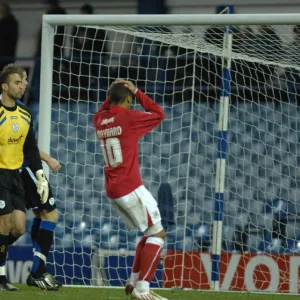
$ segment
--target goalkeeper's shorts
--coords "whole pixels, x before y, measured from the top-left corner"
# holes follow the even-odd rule
[[[0,215],[10,214],[14,209],[17,209],[25,212],[26,210],[25,197],[25,193],[23,187],[22,181],[18,170],[14,170],[0,169]]]
[[[41,211],[46,209],[49,212],[54,211],[52,210],[56,209],[55,199],[53,196],[49,182],[48,183],[49,193],[48,198],[46,203],[42,204],[40,195],[37,193],[37,189],[36,182],[37,184],[37,179],[34,174],[30,167],[26,167],[20,172],[23,183],[25,192],[25,196],[26,208],[29,209],[37,209]]]

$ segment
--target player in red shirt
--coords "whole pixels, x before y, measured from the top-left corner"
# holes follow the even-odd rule
[[[138,244],[130,278],[126,285],[126,292],[131,294],[131,299],[143,299],[147,300],[166,299],[151,291],[149,286],[155,275],[166,234],[161,223],[161,216],[156,201],[150,193],[143,185],[140,174],[139,167],[138,140],[162,122],[164,118],[163,109],[148,96],[138,89],[130,81],[116,80],[109,89],[109,96],[95,115],[93,121],[103,152],[105,164],[105,183],[107,196],[111,199],[111,203],[125,221],[128,230],[138,229],[144,232],[144,236]],[[146,112],[130,109],[134,95]]]

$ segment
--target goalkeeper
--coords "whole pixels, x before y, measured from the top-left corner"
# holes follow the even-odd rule
[[[9,64],[4,68],[0,74],[0,86],[2,93],[2,98],[0,102],[0,199],[0,291],[14,291],[19,290],[7,281],[5,266],[10,233],[12,228],[12,213],[16,207],[22,212],[24,219],[26,206],[25,201],[25,193],[19,171],[23,163],[25,153],[37,179],[37,191],[41,198],[42,203],[46,201],[48,197],[48,183],[44,175],[42,168],[42,164],[33,130],[31,114],[25,106],[21,106],[16,101],[23,95],[22,88],[22,70],[13,64]]]
[[[53,278],[48,272],[46,268],[46,259],[53,241],[53,236],[58,218],[58,214],[52,192],[49,184],[48,183],[49,194],[46,202],[42,203],[39,195],[36,190],[36,186],[37,180],[31,168],[27,159],[25,159],[21,170],[21,176],[25,192],[26,209],[32,209],[34,217],[31,229],[31,235],[34,251],[33,263],[32,268],[27,280],[27,284],[30,286],[35,286],[47,290],[57,290],[62,285]],[[15,207],[12,213],[12,229],[9,235],[8,245],[12,245],[18,238],[24,234],[25,229],[26,217],[19,207]],[[59,162],[55,159],[51,157],[44,152],[40,150],[40,158],[47,163],[50,168],[56,173],[61,167]],[[27,85],[27,74],[25,69],[21,68],[23,73],[22,82],[22,97],[25,92]],[[16,102],[21,106],[25,105],[19,100]]]

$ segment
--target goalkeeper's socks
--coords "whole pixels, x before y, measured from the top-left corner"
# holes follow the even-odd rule
[[[32,222],[31,231],[31,238],[33,246],[33,249],[35,249],[35,245],[37,237],[41,222],[41,219],[39,218],[34,218]]]
[[[153,279],[155,275],[156,270],[160,260],[160,256],[162,248],[164,244],[164,240],[162,238],[154,237],[149,237],[146,242],[142,252],[141,254],[140,267],[140,271],[138,281],[147,282],[151,282]]]
[[[7,254],[8,243],[8,239],[9,235],[7,234],[0,234],[0,284],[5,282],[6,278],[6,273],[5,266]]]
[[[40,278],[42,275],[44,271],[49,251],[52,244],[54,231],[57,223],[48,221],[42,220],[38,232],[36,240],[34,257],[33,258],[33,263],[31,271],[31,275],[35,278]]]

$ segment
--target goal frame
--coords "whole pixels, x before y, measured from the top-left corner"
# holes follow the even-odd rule
[[[66,15],[43,15],[42,28],[41,68],[40,93],[40,104],[43,109],[39,114],[39,121],[38,144],[45,151],[50,152],[50,144],[52,96],[52,82],[53,60],[54,38],[54,27],[59,25],[63,26],[90,25],[88,26],[111,25],[126,25],[130,26],[137,25],[179,25],[264,25],[296,25],[300,23],[300,13],[294,13],[292,14],[230,14],[226,15],[210,14],[194,14],[146,15],[131,14],[125,15],[82,15],[78,14]]]
[[[221,25],[229,26],[236,25],[295,25],[300,24],[300,13],[293,14],[205,14],[189,14],[181,15],[177,14],[169,15],[139,15],[135,14],[123,15],[43,15],[42,32],[41,70],[40,93],[40,102],[39,121],[38,144],[42,150],[50,153],[51,119],[52,101],[52,89],[53,57],[55,26],[90,26],[113,25],[135,26],[140,25],[159,26],[157,25],[174,26]],[[219,139],[220,146],[218,150],[217,166],[215,214],[214,221],[212,259],[212,268],[211,289],[216,291],[219,290],[219,263],[221,251],[222,229],[223,198],[225,171],[226,149],[226,137],[228,118],[228,106],[230,95],[229,76],[225,76],[223,89],[223,93],[220,100],[226,102],[220,112],[220,120],[219,128],[220,132]],[[224,74],[226,72],[226,66],[230,71],[230,62],[226,61]],[[49,168],[44,171],[49,175]]]

